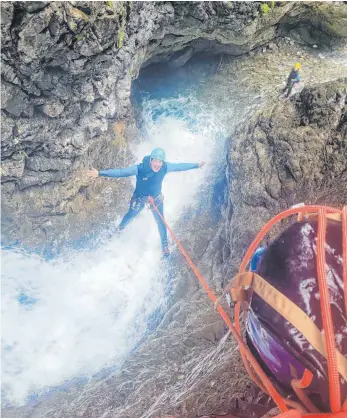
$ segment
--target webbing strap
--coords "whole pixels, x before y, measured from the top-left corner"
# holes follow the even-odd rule
[[[233,287],[237,288],[241,286],[251,286],[254,291],[268,304],[279,313],[297,329],[318,352],[326,358],[327,358],[327,353],[324,336],[308,315],[304,312],[293,302],[265,280],[257,274],[252,272],[247,272],[236,275],[227,287],[231,290]],[[338,370],[341,375],[347,382],[347,359],[336,349],[337,362],[338,366]],[[231,292],[231,297],[233,297],[233,293]]]
[[[309,414],[307,416],[305,409],[299,404],[290,400],[282,398],[262,369],[244,342],[241,336],[240,317],[240,307],[248,304],[243,302],[250,297],[251,293],[247,294],[240,291],[234,293],[239,298],[245,298],[242,303],[237,303],[235,309],[235,324],[231,323],[230,319],[225,311],[218,303],[217,299],[175,235],[157,208],[153,198],[149,197],[149,201],[160,217],[196,276],[206,291],[212,302],[216,304],[216,308],[234,336],[239,344],[241,357],[250,376],[253,380],[263,391],[267,390],[274,400],[283,414],[281,418],[294,418],[302,416],[304,418],[318,418],[323,417],[346,418],[346,412]],[[291,215],[298,214],[304,214],[308,212],[319,212],[319,223],[321,223],[323,210],[325,216],[330,217],[330,214],[341,213],[338,209],[323,206],[309,205],[310,206],[291,208],[277,215],[264,226],[248,249],[244,257],[240,267],[240,273],[244,273],[252,255],[256,249],[260,242],[271,228],[283,219]],[[295,315],[291,321],[291,312],[286,302],[282,307],[287,308],[282,312],[281,306],[277,306],[281,301],[280,297],[278,302],[274,298],[276,291],[281,295],[275,288],[270,294],[270,300],[272,297],[273,306],[265,297],[261,296],[266,285],[262,284],[260,280],[255,280],[252,288],[266,301],[283,316],[288,320],[307,338],[307,332],[303,331],[301,326],[295,320]],[[323,356],[327,357],[325,341],[321,342],[322,335],[317,327],[313,324],[310,337],[317,340],[318,349],[310,339],[309,341],[316,350],[320,352]],[[334,348],[333,353],[334,360],[337,359],[337,369],[346,380],[347,372],[346,359]],[[344,282],[345,292],[347,287],[347,276],[346,272],[347,268],[347,240],[344,235],[343,247],[344,277]],[[343,234],[347,233],[347,210],[344,208],[344,217],[342,217],[342,224]],[[331,351],[329,346],[328,366],[331,368]],[[331,329],[324,327],[325,331],[330,333],[330,338],[333,333]],[[343,410],[347,411],[347,398],[343,405]],[[259,377],[261,382],[256,376],[250,366],[250,363]],[[296,411],[288,411],[288,407],[296,408]],[[331,318],[331,312],[324,310]],[[298,308],[294,305],[303,315],[307,315]],[[320,247],[325,242],[321,239]],[[334,385],[329,388],[335,387],[336,379],[334,379]],[[310,321],[306,321],[306,325],[310,325]],[[320,281],[323,276],[318,274]],[[346,306],[347,306],[347,297],[345,293]],[[336,409],[336,405],[332,410]],[[336,370],[336,363],[334,367]]]
[[[284,412],[288,410],[285,401],[278,392],[266,374],[262,369],[242,339],[241,335],[237,332],[228,315],[225,311],[222,306],[216,306],[218,311],[238,343],[240,348],[255,371],[259,377],[260,381],[264,382],[264,386],[256,379],[258,385],[264,387],[264,391],[268,391],[281,411]],[[217,299],[205,280],[202,276],[197,268],[190,258],[182,245],[156,206],[154,201],[150,196],[149,201],[158,214],[167,228],[171,236],[178,246],[182,254],[185,258],[197,278],[207,293],[212,302],[216,303]],[[246,366],[248,372],[250,370],[249,365],[247,361]]]
[[[301,402],[307,409],[309,411],[315,413],[320,413],[319,409],[318,409],[304,392],[303,389],[307,388],[311,384],[313,377],[313,375],[309,370],[305,369],[304,373],[301,379],[294,379],[291,381],[291,385],[294,391]]]

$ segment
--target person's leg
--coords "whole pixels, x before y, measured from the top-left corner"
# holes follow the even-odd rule
[[[285,87],[282,91],[282,94],[285,95],[287,94],[290,87],[291,82],[289,81],[288,80]]]
[[[287,92],[286,97],[289,97],[292,91],[294,84],[293,82],[292,82],[288,84],[287,88]]]
[[[142,211],[144,207],[144,203],[139,199],[131,199],[130,204],[129,210],[128,211],[124,216],[118,228],[120,231],[125,229],[124,228]]]
[[[156,212],[155,208],[151,208],[154,217],[158,227],[159,235],[160,233],[161,243],[164,257],[169,255],[168,244],[167,233],[167,229],[165,225],[157,211]],[[164,217],[163,201],[158,199],[155,202],[155,204],[162,217]]]

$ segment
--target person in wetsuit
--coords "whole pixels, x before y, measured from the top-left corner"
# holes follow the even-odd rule
[[[166,155],[164,150],[160,148],[155,148],[149,156],[145,156],[140,164],[126,168],[114,169],[110,169],[99,171],[93,168],[86,173],[90,178],[103,177],[107,177],[118,178],[123,177],[136,176],[136,187],[130,202],[129,209],[123,218],[119,226],[119,230],[123,230],[143,209],[146,203],[149,202],[149,197],[152,197],[156,206],[162,217],[164,217],[164,213],[162,189],[162,183],[166,174],[173,172],[185,171],[203,167],[206,162],[194,163],[172,163],[166,162]],[[165,257],[169,256],[168,242],[167,237],[167,229],[159,214],[151,204],[150,207],[158,227],[162,245],[163,255]]]

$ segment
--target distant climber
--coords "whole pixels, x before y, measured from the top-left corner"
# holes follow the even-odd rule
[[[173,172],[185,171],[203,167],[206,162],[194,163],[172,163],[166,162],[166,155],[164,150],[160,148],[155,148],[150,155],[143,158],[142,163],[127,168],[115,169],[108,169],[103,171],[99,171],[93,168],[87,172],[88,177],[96,178],[97,176],[118,178],[123,177],[136,176],[136,187],[130,202],[130,206],[128,211],[123,218],[119,226],[119,230],[123,230],[142,210],[147,202],[149,203],[149,197],[153,198],[154,202],[160,213],[164,218],[163,197],[161,192],[162,188],[162,183],[166,174]],[[150,207],[158,227],[161,240],[163,255],[165,257],[169,256],[168,242],[167,237],[167,229],[161,218],[154,207]]]
[[[294,67],[291,71],[288,77],[286,85],[282,92],[282,93],[285,97],[289,97],[295,84],[297,84],[300,82],[301,78],[300,74],[301,64],[297,62]]]

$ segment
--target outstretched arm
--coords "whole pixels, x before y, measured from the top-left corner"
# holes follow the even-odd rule
[[[178,172],[185,171],[193,169],[200,168],[206,163],[204,162],[200,162],[202,163],[167,163],[167,173],[174,172]]]
[[[139,166],[135,165],[130,167],[117,169],[109,169],[101,171],[99,171],[99,176],[106,177],[111,177],[116,178],[133,176],[138,174],[138,167]]]
[[[94,168],[88,171],[87,174],[90,177],[94,177],[94,178],[99,176],[106,177],[118,178],[125,177],[133,176],[138,174],[138,169],[137,165],[135,165],[130,167],[117,169],[109,169],[101,171],[98,171]]]

